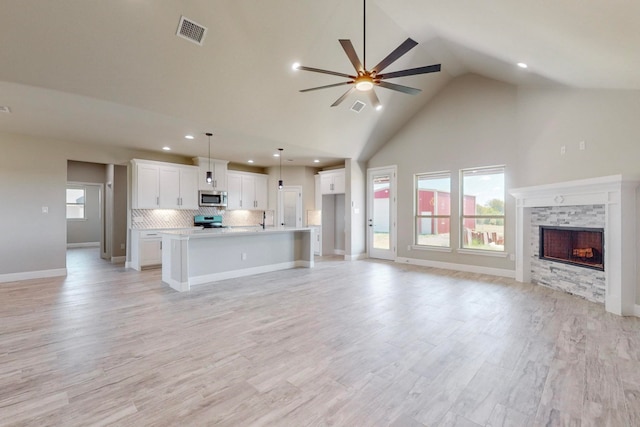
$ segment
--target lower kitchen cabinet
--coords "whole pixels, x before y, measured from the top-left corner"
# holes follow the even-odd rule
[[[160,266],[162,262],[162,240],[160,232],[157,230],[141,230],[131,229],[131,267],[139,271],[144,268],[151,267]]]

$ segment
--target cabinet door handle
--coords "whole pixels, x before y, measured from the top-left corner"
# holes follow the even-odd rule
[[[159,205],[159,196],[157,196],[156,199],[156,205]]]

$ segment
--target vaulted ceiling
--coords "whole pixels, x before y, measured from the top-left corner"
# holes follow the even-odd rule
[[[508,0],[367,0],[367,24],[366,53],[368,62],[378,62],[409,36],[420,44],[390,67],[387,72],[442,62],[441,73],[399,78],[393,82],[422,89],[417,96],[375,89],[384,107],[380,112],[368,106],[358,114],[349,110],[354,101],[370,102],[365,94],[354,94],[338,107],[329,107],[346,90],[340,87],[305,93],[298,90],[343,81],[340,77],[291,70],[292,63],[349,73],[354,72],[337,39],[350,38],[360,56],[363,48],[363,5],[361,0],[269,0],[190,0],[176,1],[140,0],[24,0],[0,2],[0,106],[9,106],[12,113],[0,113],[0,131],[157,151],[169,145],[174,153],[187,156],[207,156],[206,131],[213,131],[212,156],[242,163],[251,158],[260,166],[274,165],[273,153],[281,146],[296,165],[312,165],[312,159],[321,159],[320,167],[347,158],[367,159],[453,78],[471,72],[517,85],[626,89],[640,89],[640,2],[617,0],[544,0],[532,2]],[[208,28],[202,47],[175,35],[181,15]],[[517,61],[529,63],[527,71],[516,67]],[[195,141],[184,140],[185,134],[195,134]]]

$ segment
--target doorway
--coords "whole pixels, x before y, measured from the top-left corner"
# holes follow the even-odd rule
[[[367,226],[367,249],[369,257],[388,260],[396,260],[396,166],[367,169],[367,211],[368,217]]]
[[[280,190],[278,192],[278,225],[289,227],[302,227],[302,186],[285,186]]]

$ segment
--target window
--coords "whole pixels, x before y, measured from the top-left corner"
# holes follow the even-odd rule
[[[415,191],[415,244],[421,246],[450,247],[451,199],[450,189],[451,185],[450,172],[416,174]]]
[[[461,234],[462,248],[496,251],[504,251],[504,205],[505,201],[504,166],[461,170],[461,187],[462,201]]]
[[[72,186],[66,188],[66,219],[86,219],[85,214],[85,205],[86,193],[84,187]]]

